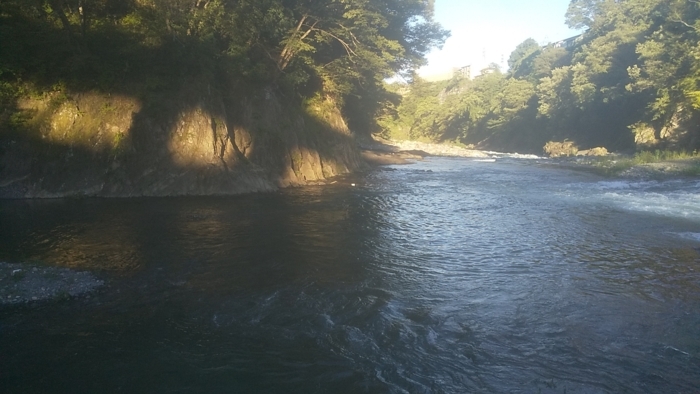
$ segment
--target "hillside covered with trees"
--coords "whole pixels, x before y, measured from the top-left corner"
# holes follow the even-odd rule
[[[426,52],[444,41],[448,33],[432,20],[433,0],[0,0],[0,182],[5,188],[0,194],[23,196],[87,194],[112,195],[206,194],[269,189],[276,186],[321,179],[357,167],[357,156],[349,129],[368,130],[374,126],[374,116],[391,94],[384,89],[384,79],[422,66]],[[250,185],[226,190],[219,185],[247,183],[233,175],[245,173]],[[184,184],[211,184],[194,190]],[[66,182],[65,174],[74,174],[74,180]]]
[[[427,82],[415,77],[407,84],[393,83],[392,89],[403,94],[403,100],[386,108],[381,118],[384,134],[394,138],[426,139],[434,141],[455,141],[484,148],[539,153],[548,141],[570,141],[582,150],[602,146],[609,150],[628,151],[653,148],[692,151],[700,147],[700,2],[685,0],[572,0],[566,16],[568,26],[586,31],[582,35],[562,43],[543,46],[531,39],[525,40],[510,55],[507,73],[493,65],[471,80],[458,76],[449,81]]]
[[[0,0],[0,197],[49,197],[79,195],[117,196],[239,193],[318,181],[362,167],[355,135],[382,134],[389,138],[455,142],[495,150],[541,153],[547,142],[562,142],[580,150],[601,147],[614,151],[665,149],[692,151],[700,148],[700,2],[684,0],[572,0],[566,18],[569,25],[585,33],[564,42],[542,46],[528,38],[511,53],[506,71],[493,64],[473,79],[458,76],[443,82],[425,82],[415,75],[430,50],[441,45],[449,34],[434,21],[432,0]],[[388,84],[386,79],[398,75],[410,82]]]

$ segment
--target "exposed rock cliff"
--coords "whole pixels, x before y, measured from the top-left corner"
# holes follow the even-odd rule
[[[18,100],[19,111],[12,120],[20,126],[12,132],[3,131],[0,148],[0,197],[21,198],[80,196],[126,197],[137,196],[214,195],[276,190],[282,187],[318,182],[359,168],[362,164],[355,142],[336,106],[327,99],[313,99],[302,106],[292,104],[273,89],[240,90],[224,94],[206,84],[199,83],[182,89],[176,94],[148,100],[92,92],[72,94],[54,92]]]

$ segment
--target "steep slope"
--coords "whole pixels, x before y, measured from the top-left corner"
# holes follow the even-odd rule
[[[217,195],[269,191],[282,187],[321,182],[331,177],[358,169],[362,164],[355,142],[336,106],[327,99],[316,98],[301,105],[291,102],[272,89],[243,89],[224,94],[204,83],[193,83],[176,94],[150,101],[147,107],[135,98],[97,93],[48,92],[18,100],[18,112],[14,120],[21,132],[3,133],[0,148],[0,198],[19,198],[86,196],[115,197],[140,196]]]

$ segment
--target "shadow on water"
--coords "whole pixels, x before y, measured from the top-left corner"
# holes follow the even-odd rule
[[[340,250],[354,250],[347,242],[356,242],[352,236],[341,231],[352,221],[350,202],[338,204],[340,187],[310,187],[271,194],[230,197],[214,197],[111,200],[89,199],[29,200],[4,201],[0,210],[5,225],[0,229],[0,242],[3,258],[16,261],[39,261],[72,268],[112,272],[128,276],[134,270],[153,269],[147,264],[182,264],[190,262],[217,267],[227,264],[257,266],[285,265],[287,258],[300,263],[325,261],[332,264],[348,257],[338,254]],[[319,266],[313,269],[328,274],[337,270],[324,270]],[[230,256],[242,254],[236,261],[229,261]],[[316,258],[304,257],[305,253],[314,254]]]
[[[210,391],[263,390],[278,387],[311,387],[320,369],[340,392],[356,391],[343,387],[343,371],[353,370],[343,356],[323,357],[313,327],[331,324],[323,314],[345,303],[349,317],[365,306],[343,292],[367,285],[367,262],[360,259],[361,223],[355,197],[340,187],[306,188],[256,196],[112,200],[4,201],[0,213],[0,260],[27,261],[90,270],[107,279],[107,285],[91,298],[0,310],[3,351],[14,355],[1,361],[4,372],[0,378],[3,387],[30,392],[111,392],[153,390],[163,392],[191,387]],[[37,355],[50,347],[54,349],[50,354]]]

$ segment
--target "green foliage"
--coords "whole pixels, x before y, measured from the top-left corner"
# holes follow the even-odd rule
[[[592,164],[604,175],[617,175],[633,167],[648,164],[672,161],[681,161],[676,168],[670,167],[670,172],[687,176],[700,176],[700,155],[697,151],[691,152],[683,151],[659,150],[649,151],[647,150],[638,152],[633,156],[613,159],[607,157],[596,161]]]
[[[346,106],[343,112],[357,124],[372,124],[373,118],[392,97],[384,90],[383,79],[398,73],[405,73],[424,64],[424,56],[430,49],[443,43],[449,34],[432,20],[432,2],[423,0],[319,0],[2,0],[0,6],[0,124],[7,123],[18,95],[18,87],[24,83],[44,92],[57,83],[63,84],[67,91],[95,91],[136,96],[149,102],[187,84],[197,83],[212,86],[226,84],[278,88],[291,97],[311,97],[321,93]]]
[[[579,29],[592,26],[601,10],[601,5],[607,0],[571,0],[571,1],[566,14],[566,21],[570,28]]]
[[[414,82],[404,100],[397,108],[398,120],[387,128],[392,130],[408,128],[410,136],[428,137],[433,140],[450,140],[457,137],[466,142],[499,149],[534,150],[537,154],[546,141],[570,139],[583,149],[600,146],[615,150],[636,150],[635,139],[642,144],[659,143],[677,149],[700,149],[700,2],[683,0],[571,0],[566,22],[572,27],[589,29],[579,37],[569,40],[565,47],[552,45],[541,47],[531,38],[516,46],[508,61],[510,68],[508,75],[501,74],[496,68],[488,68],[472,81],[427,84],[421,81]],[[634,125],[646,125],[648,137],[642,141],[631,130],[639,129]]]
[[[528,110],[535,92],[534,84],[528,81],[509,78],[500,72],[495,71],[482,75],[471,81],[457,76],[449,81],[431,83],[415,78],[413,83],[403,90],[409,90],[403,97],[401,104],[397,107],[394,121],[385,121],[383,125],[387,135],[395,137],[405,137],[435,141],[455,141],[462,143],[475,138],[483,137],[509,129],[514,123],[518,123],[522,113]]]
[[[696,152],[661,150],[656,150],[652,151],[641,151],[636,153],[633,160],[635,164],[640,164],[653,163],[663,161],[675,160],[696,159],[700,158],[700,154]]]
[[[628,170],[636,165],[633,158],[629,158],[613,159],[608,157],[601,159],[594,162],[593,165],[598,171],[602,175],[609,176],[613,176],[618,175],[623,172]]]
[[[562,67],[570,63],[570,52],[564,48],[560,47],[546,46],[548,47],[543,48],[532,61],[532,70],[527,69],[523,70],[523,73],[530,72],[527,76],[536,81],[547,76],[551,76],[552,70]]]
[[[545,153],[551,157],[560,157],[575,156],[579,151],[575,144],[571,141],[566,140],[561,142],[551,141],[547,142],[543,149]]]
[[[534,61],[542,51],[538,43],[533,38],[529,38],[516,47],[516,49],[511,54],[508,60],[508,64],[511,74],[516,77],[522,77],[533,73],[534,65]]]

